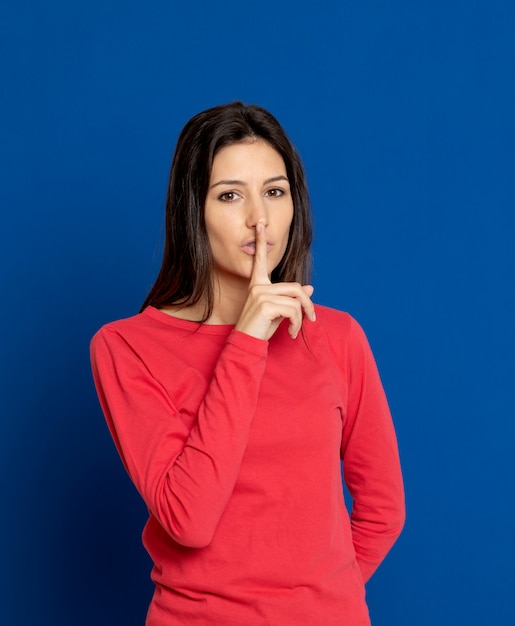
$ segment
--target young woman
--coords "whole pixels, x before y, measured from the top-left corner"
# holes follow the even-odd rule
[[[348,314],[314,304],[309,283],[310,209],[304,173],[299,157],[276,119],[263,108],[234,103],[209,109],[190,119],[181,133],[172,165],[166,211],[166,241],[161,271],[138,316],[105,325],[91,341],[92,367],[100,401],[121,459],[150,512],[142,539],[154,563],[152,578],[156,587],[146,622],[148,626],[190,625],[364,626],[370,623],[363,588],[400,533],[404,520],[404,496],[395,433],[379,375],[363,330]],[[341,480],[341,460],[353,504],[350,516],[346,511]]]

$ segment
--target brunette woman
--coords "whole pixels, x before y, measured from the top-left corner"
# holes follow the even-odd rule
[[[371,350],[360,326],[349,314],[314,304],[309,280],[311,231],[309,199],[301,161],[278,121],[264,109],[237,102],[203,111],[188,122],[180,135],[172,164],[166,210],[166,241],[161,271],[138,315],[105,325],[92,339],[92,366],[100,401],[121,459],[150,512],[142,539],[154,563],[152,578],[156,587],[146,622],[148,626],[190,625],[364,626],[370,624],[364,586],[398,537],[404,522],[404,494],[396,439],[388,406]],[[345,508],[340,470],[343,459],[344,480],[354,501],[350,515]]]

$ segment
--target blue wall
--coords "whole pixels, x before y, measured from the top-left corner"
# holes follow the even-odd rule
[[[267,106],[283,123],[302,154],[307,169],[316,218],[315,271],[316,301],[350,311],[363,325],[374,348],[396,422],[406,480],[408,521],[402,537],[367,588],[374,626],[486,625],[515,623],[512,598],[514,545],[514,337],[515,3],[508,0],[321,1],[303,10],[297,2],[91,2],[19,1],[0,7],[1,96],[0,101],[0,170],[2,301],[1,481],[2,485],[0,623],[10,626],[104,626],[142,624],[152,589],[148,576],[150,564],[139,542],[146,511],[120,465],[96,400],[87,359],[89,338],[105,322],[135,313],[160,265],[163,205],[170,159],[178,132],[187,119],[201,109],[237,98]]]

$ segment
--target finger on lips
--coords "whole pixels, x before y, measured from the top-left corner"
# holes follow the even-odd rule
[[[255,228],[255,249],[254,262],[251,276],[250,285],[260,300],[265,296],[268,303],[275,302],[275,308],[276,314],[273,319],[280,317],[290,320],[288,331],[293,340],[297,337],[302,325],[303,312],[310,321],[314,322],[316,318],[313,303],[310,299],[314,289],[311,285],[301,285],[297,283],[271,283],[268,273],[268,249],[266,229],[265,225],[259,222]]]
[[[264,225],[261,223],[257,223],[255,229],[256,233],[255,250],[254,262],[252,274],[252,282],[255,284],[269,284],[270,282],[268,275],[268,266],[267,259],[268,255],[266,234]]]

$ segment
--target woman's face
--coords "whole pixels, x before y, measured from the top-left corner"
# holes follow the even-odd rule
[[[255,251],[255,227],[259,221],[266,226],[268,257],[268,270],[269,276],[282,259],[287,246],[290,226],[293,218],[293,203],[285,165],[282,156],[264,140],[258,140],[229,145],[221,149],[214,158],[205,206],[205,222],[214,259],[215,269],[220,279],[249,280],[252,270]]]

